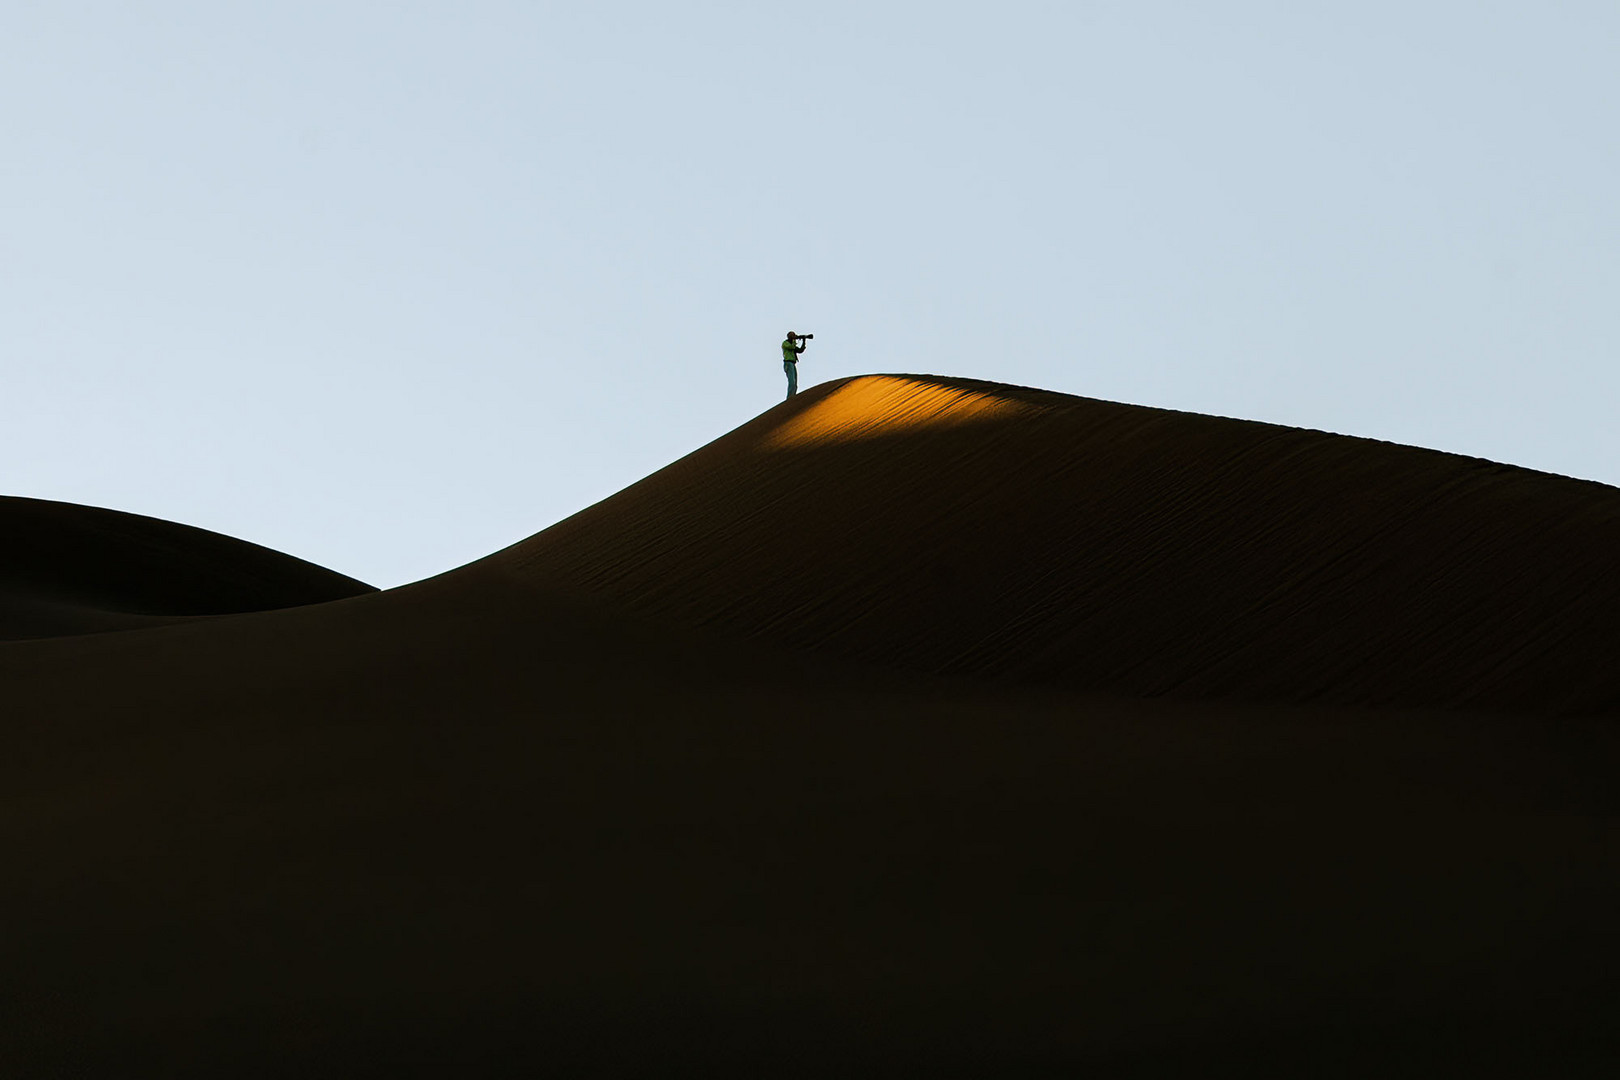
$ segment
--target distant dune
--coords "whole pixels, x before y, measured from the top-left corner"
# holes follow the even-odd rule
[[[0,638],[27,638],[147,625],[172,616],[227,614],[319,603],[372,591],[370,586],[288,555],[204,530],[127,513],[33,499],[0,496]]]
[[[9,1076],[1544,1076],[1611,1076],[1618,1053],[1620,733],[1615,727],[1620,491],[1434,451],[958,379],[895,374],[818,386],[575,517],[469,566],[383,593],[263,548],[152,519],[20,499],[0,504],[5,573],[0,642],[0,851],[0,1071]]]

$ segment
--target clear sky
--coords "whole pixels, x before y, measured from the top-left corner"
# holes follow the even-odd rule
[[[388,587],[452,568],[541,530],[747,420],[781,398],[780,339],[789,328],[817,334],[801,366],[802,385],[869,371],[949,374],[1383,438],[1620,484],[1620,319],[1620,3],[1547,0],[950,2],[684,3],[12,0],[0,8],[0,470],[0,492],[112,507],[217,529]]]

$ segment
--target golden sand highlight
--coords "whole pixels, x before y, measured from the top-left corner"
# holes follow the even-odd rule
[[[892,376],[872,376],[853,380],[776,428],[760,445],[767,450],[796,449],[811,445],[851,442],[876,437],[1014,418],[1039,412],[1039,406],[961,387]]]

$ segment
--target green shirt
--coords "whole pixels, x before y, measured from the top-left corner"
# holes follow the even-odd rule
[[[794,338],[787,338],[782,342],[782,347],[784,362],[791,363],[796,363],[797,355],[802,350],[796,345]]]

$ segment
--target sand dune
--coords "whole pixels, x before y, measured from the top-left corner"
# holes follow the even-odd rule
[[[371,591],[370,586],[290,556],[246,542],[196,528],[122,512],[33,499],[0,496],[0,638],[31,638],[151,625],[179,616],[227,614],[319,603]]]
[[[271,610],[0,645],[7,753],[0,757],[3,850],[0,1063],[10,1075],[1196,1075],[1605,1075],[1614,1062],[1617,763],[1605,605],[1613,489],[1410,448],[961,381],[896,375],[820,386],[592,509],[491,558],[405,588]]]
[[[824,385],[496,558],[537,581],[612,600],[641,615],[885,665],[1128,694],[1612,713],[1620,704],[1620,599],[1620,490],[1475,459],[1343,436],[1131,406],[960,380],[878,375]]]

